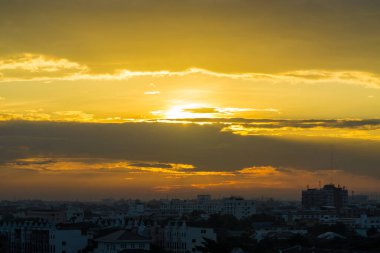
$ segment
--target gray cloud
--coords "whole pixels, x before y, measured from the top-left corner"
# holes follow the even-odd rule
[[[323,119],[292,120],[261,119],[232,118],[196,118],[194,119],[167,119],[168,121],[179,122],[181,121],[185,122],[189,121],[198,123],[207,122],[223,124],[237,124],[245,126],[257,126],[261,128],[278,128],[283,127],[306,128],[313,128],[317,127],[332,128],[353,129],[360,128],[380,128],[380,119],[360,119],[356,120],[344,119],[333,119],[329,120]],[[155,120],[152,120],[153,123]]]
[[[331,151],[334,150],[334,169],[339,169],[359,175],[380,177],[380,158],[378,154],[380,149],[380,142],[374,141],[331,138],[303,138],[293,139],[278,137],[252,136],[242,136],[220,131],[221,127],[217,125],[209,125],[205,126],[152,123],[137,123],[115,124],[33,122],[1,122],[0,127],[0,145],[2,153],[0,162],[4,163],[27,157],[70,157],[75,158],[86,157],[86,159],[97,158],[120,160],[143,161],[135,166],[143,166],[148,165],[162,168],[166,168],[166,163],[193,164],[197,170],[220,171],[235,171],[246,167],[270,165],[277,167],[287,167],[310,170],[331,169],[330,162]],[[369,120],[366,124],[373,124],[377,121]],[[151,161],[158,161],[153,165]]]
[[[159,168],[172,168],[172,165],[164,163],[145,163],[145,162],[143,163],[133,162],[128,164],[133,167],[142,167]]]

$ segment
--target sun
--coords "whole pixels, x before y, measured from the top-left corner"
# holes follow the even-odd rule
[[[152,112],[152,114],[159,116],[166,119],[184,119],[205,118],[214,118],[217,112],[210,106],[205,104],[191,103],[186,103],[188,104],[176,105],[171,107],[166,110],[160,111],[156,111]]]

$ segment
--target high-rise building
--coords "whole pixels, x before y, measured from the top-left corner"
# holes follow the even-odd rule
[[[302,192],[302,207],[305,209],[318,209],[322,207],[334,207],[338,210],[340,210],[347,205],[348,199],[348,191],[343,187],[337,187],[333,184],[328,184],[323,186],[323,187],[319,189],[315,188],[304,190]]]

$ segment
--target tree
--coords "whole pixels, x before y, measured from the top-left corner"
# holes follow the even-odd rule
[[[195,248],[203,253],[230,253],[232,249],[236,247],[238,245],[234,245],[234,243],[230,240],[215,241],[210,239],[204,238],[204,241],[202,246],[197,246],[199,247]]]
[[[374,235],[378,233],[378,230],[374,227],[372,227],[368,229],[367,232],[367,236],[369,237]]]

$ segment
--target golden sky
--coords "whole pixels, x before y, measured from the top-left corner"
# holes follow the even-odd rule
[[[135,197],[190,196],[199,192],[211,192],[216,195],[240,194],[247,196],[269,195],[296,198],[303,186],[292,178],[304,178],[301,183],[313,185],[319,181],[340,183],[361,192],[379,192],[380,170],[380,76],[380,2],[369,0],[271,0],[267,1],[251,0],[65,0],[0,0],[0,134],[1,197],[6,198],[93,198],[110,196],[125,197],[139,189],[146,193]],[[42,190],[53,185],[57,189],[47,194]],[[331,153],[335,153],[336,159],[330,163]]]

